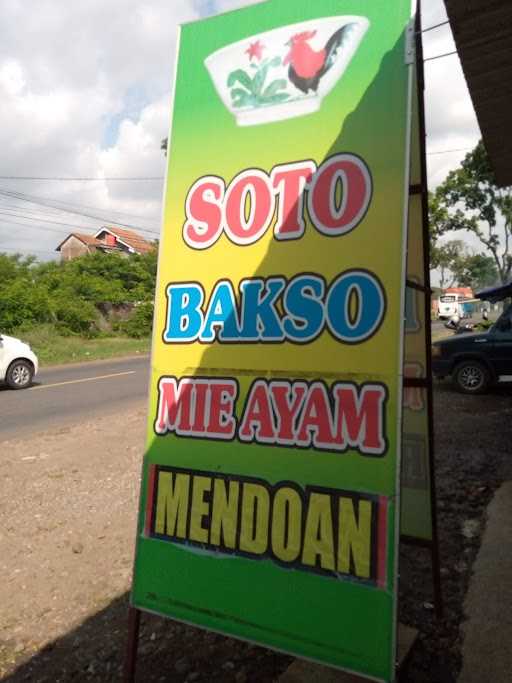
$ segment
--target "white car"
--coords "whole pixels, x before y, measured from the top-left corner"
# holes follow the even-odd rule
[[[30,386],[34,377],[38,370],[38,361],[37,357],[29,345],[16,338],[0,334],[0,382],[5,382],[11,389],[22,389]]]

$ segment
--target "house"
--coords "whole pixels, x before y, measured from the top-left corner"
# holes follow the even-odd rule
[[[60,252],[62,261],[70,260],[96,251],[120,253],[126,255],[148,253],[155,248],[154,243],[147,240],[134,231],[110,226],[103,226],[93,235],[76,232],[70,234],[57,246],[56,251]]]
[[[61,260],[65,261],[80,257],[93,252],[96,251],[96,240],[94,236],[76,232],[69,234],[57,247],[56,250],[61,252]]]

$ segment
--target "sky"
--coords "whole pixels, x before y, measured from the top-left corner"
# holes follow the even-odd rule
[[[55,248],[70,231],[93,233],[103,225],[114,222],[135,227],[148,239],[158,238],[165,160],[159,144],[167,134],[170,117],[170,97],[178,24],[256,3],[260,0],[45,0],[1,0],[0,83],[0,252],[34,254],[42,261],[58,257]],[[479,140],[479,129],[457,55],[425,62],[428,166],[430,187],[435,187]],[[424,33],[424,49],[426,59],[455,50],[449,24]],[[447,21],[443,0],[424,0],[423,24],[425,28]],[[108,180],[112,178],[134,178],[138,180]],[[64,180],[70,178],[85,178],[93,180]]]

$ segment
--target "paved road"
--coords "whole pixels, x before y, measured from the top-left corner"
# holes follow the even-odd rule
[[[136,401],[144,401],[148,391],[149,369],[149,358],[145,356],[139,358],[111,360],[41,369],[34,385],[31,389],[15,391],[0,387],[0,441],[21,434],[37,431],[76,421],[83,417],[89,417],[96,414],[113,412]]]

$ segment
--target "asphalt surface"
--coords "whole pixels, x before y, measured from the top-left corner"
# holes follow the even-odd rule
[[[0,385],[0,441],[62,425],[68,425],[86,417],[118,411],[125,406],[145,400],[148,394],[148,387],[150,364],[148,356],[126,359],[116,359],[40,369],[33,386],[28,389],[14,391]]]

